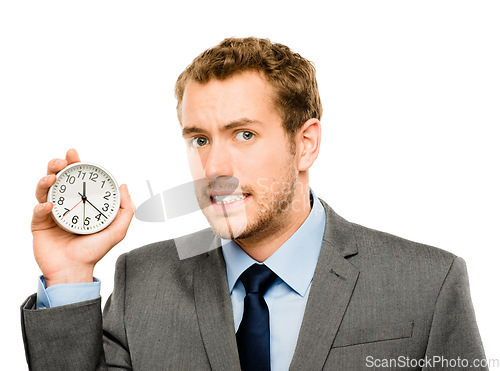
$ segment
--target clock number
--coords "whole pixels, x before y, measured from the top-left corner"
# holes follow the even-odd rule
[[[65,198],[61,196],[58,200],[58,202],[57,200],[58,205],[63,205],[65,199],[63,199]]]
[[[105,184],[105,180],[102,181],[101,190],[103,188]]]
[[[87,226],[90,224],[91,219],[90,217],[86,217],[84,221],[84,225]]]
[[[106,191],[105,196],[103,196],[104,199],[109,200],[110,195],[111,197],[111,193],[110,191]]]
[[[100,221],[101,215],[103,214],[99,214],[94,217],[99,221]]]
[[[96,182],[96,180],[98,177],[98,173],[92,172],[90,172],[90,177],[88,178],[92,181]]]
[[[74,184],[74,183],[76,179],[75,177],[68,174],[66,174],[67,177],[66,182],[71,183],[69,184]]]
[[[104,212],[108,211],[109,207],[109,204],[108,203],[104,203],[104,207],[102,209]]]
[[[72,218],[72,222],[73,224],[77,224],[78,222],[78,216],[76,215]]]
[[[71,210],[67,208],[63,208],[66,210],[63,215],[64,216]]]
[[[66,187],[65,185],[61,185],[59,188],[59,192],[62,193],[64,193],[66,191]]]
[[[86,172],[81,173],[83,172],[82,171],[78,171],[78,178],[80,178],[80,175],[83,174],[82,179],[83,181],[86,174]]]

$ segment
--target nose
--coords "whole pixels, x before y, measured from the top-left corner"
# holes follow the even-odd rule
[[[218,142],[220,143],[212,143],[207,157],[205,163],[204,170],[206,178],[211,178],[221,176],[233,176],[233,170],[232,157],[230,152],[225,144]]]

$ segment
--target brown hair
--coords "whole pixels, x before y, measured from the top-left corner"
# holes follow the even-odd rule
[[[310,118],[321,119],[322,108],[316,78],[315,68],[312,63],[291,50],[287,46],[264,39],[250,38],[227,38],[218,45],[205,51],[197,57],[193,61],[178,77],[175,87],[175,95],[177,99],[177,112],[179,120],[182,124],[181,113],[181,107],[185,87],[190,80],[206,84],[212,78],[223,80],[243,71],[254,70],[261,73],[273,86],[275,91],[275,103],[280,112],[283,119],[283,124],[288,133],[292,135]]]

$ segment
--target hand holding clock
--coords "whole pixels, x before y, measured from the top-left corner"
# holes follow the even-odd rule
[[[36,188],[36,197],[39,203],[34,210],[31,225],[31,229],[33,236],[33,246],[35,258],[44,276],[47,287],[55,284],[62,283],[93,282],[93,269],[95,265],[108,251],[122,240],[125,236],[135,211],[135,207],[130,197],[126,185],[120,186],[121,202],[117,216],[109,226],[100,232],[88,235],[79,235],[68,232],[59,226],[50,215],[54,206],[51,202],[47,202],[47,193],[49,189],[56,181],[56,174],[67,166],[80,161],[77,151],[71,148],[66,154],[66,159],[55,159],[49,162],[46,176],[39,181]],[[81,198],[78,202],[83,204],[83,213],[85,211],[87,203],[101,213],[87,198],[86,182],[80,194]]]

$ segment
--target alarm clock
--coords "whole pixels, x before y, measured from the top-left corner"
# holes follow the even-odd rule
[[[118,213],[120,205],[120,194],[118,184],[112,175],[102,167],[93,163],[77,162],[68,166],[56,174],[56,181],[49,189],[47,199],[53,204],[52,217],[61,228],[72,233],[85,235],[98,232],[110,225]]]

